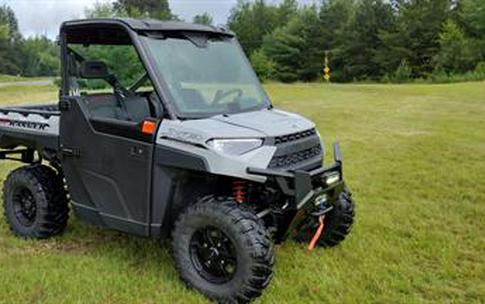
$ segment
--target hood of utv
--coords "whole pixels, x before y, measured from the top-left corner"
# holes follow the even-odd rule
[[[314,123],[299,115],[278,110],[273,109],[269,110],[264,110],[237,114],[233,115],[223,116],[222,115],[211,118],[210,119],[214,121],[222,122],[229,125],[260,133],[264,137],[273,137],[290,134],[307,130],[315,127]]]
[[[257,111],[228,115],[220,115],[209,118],[180,121],[166,120],[162,122],[159,132],[159,138],[173,139],[184,142],[204,145],[209,139],[240,138],[262,138],[266,139],[284,135],[292,134],[314,128],[315,126],[311,121],[299,115],[274,109]]]
[[[251,175],[245,170],[249,167],[287,170],[296,169],[312,169],[321,165],[322,151],[319,135],[314,130],[315,124],[299,115],[274,109],[236,114],[215,116],[210,118],[180,121],[174,120],[165,120],[161,123],[157,137],[161,158],[169,162],[169,166],[188,167],[186,157],[202,159],[205,164],[207,172],[219,175],[223,175],[258,181],[265,181],[265,177]],[[217,152],[206,143],[211,139],[237,139],[240,138],[261,138],[265,140],[265,144],[258,148],[241,155],[230,155]],[[174,157],[183,159],[183,161],[175,161],[163,153],[168,148],[175,153],[170,153]]]
[[[220,115],[208,118],[187,120],[180,121],[168,120],[163,121],[160,127],[159,134],[159,138],[173,139],[184,142],[196,144],[205,145],[208,140],[216,138],[260,138],[267,139],[279,136],[292,134],[312,129],[316,126],[314,123],[299,115],[274,109],[269,110],[265,110],[228,115]]]

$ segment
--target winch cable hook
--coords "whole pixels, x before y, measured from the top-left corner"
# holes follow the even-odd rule
[[[319,225],[316,231],[307,248],[310,251],[314,249],[316,245],[322,234],[324,227],[324,223],[325,215],[321,215],[320,217],[319,215]]]

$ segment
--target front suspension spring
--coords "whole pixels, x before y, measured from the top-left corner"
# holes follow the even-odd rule
[[[232,186],[232,190],[233,198],[238,204],[246,203],[247,197],[247,182],[242,180],[238,180],[233,182]]]

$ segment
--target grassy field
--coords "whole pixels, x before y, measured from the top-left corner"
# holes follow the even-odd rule
[[[0,74],[0,82],[11,82],[22,81],[24,78],[18,76],[6,75]]]
[[[308,251],[301,245],[289,242],[277,248],[276,274],[272,283],[258,303],[485,303],[485,83],[463,83],[451,85],[294,85],[268,84],[267,90],[278,107],[301,113],[315,121],[330,150],[331,141],[338,137],[343,150],[346,178],[357,199],[357,222],[349,239],[336,249]],[[12,237],[2,220],[0,224],[0,303],[207,303],[195,292],[185,289],[178,279],[171,260],[167,244],[133,237],[84,225],[74,218],[63,236],[42,242],[20,240]],[[19,88],[0,88],[0,104],[55,100],[56,92],[53,87]],[[0,166],[1,180],[16,164],[2,162]]]
[[[22,77],[18,76],[4,75],[0,74],[0,83],[16,82],[33,81],[38,81],[49,80],[53,78],[51,77]]]

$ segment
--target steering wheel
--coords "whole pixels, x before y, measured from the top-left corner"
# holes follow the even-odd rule
[[[243,95],[243,91],[241,89],[237,88],[238,89],[232,89],[225,92],[219,91],[216,94],[213,101],[213,105],[217,105],[216,106],[221,104],[221,100],[222,100],[228,96],[235,94],[237,94],[236,98],[238,98],[242,96]]]

